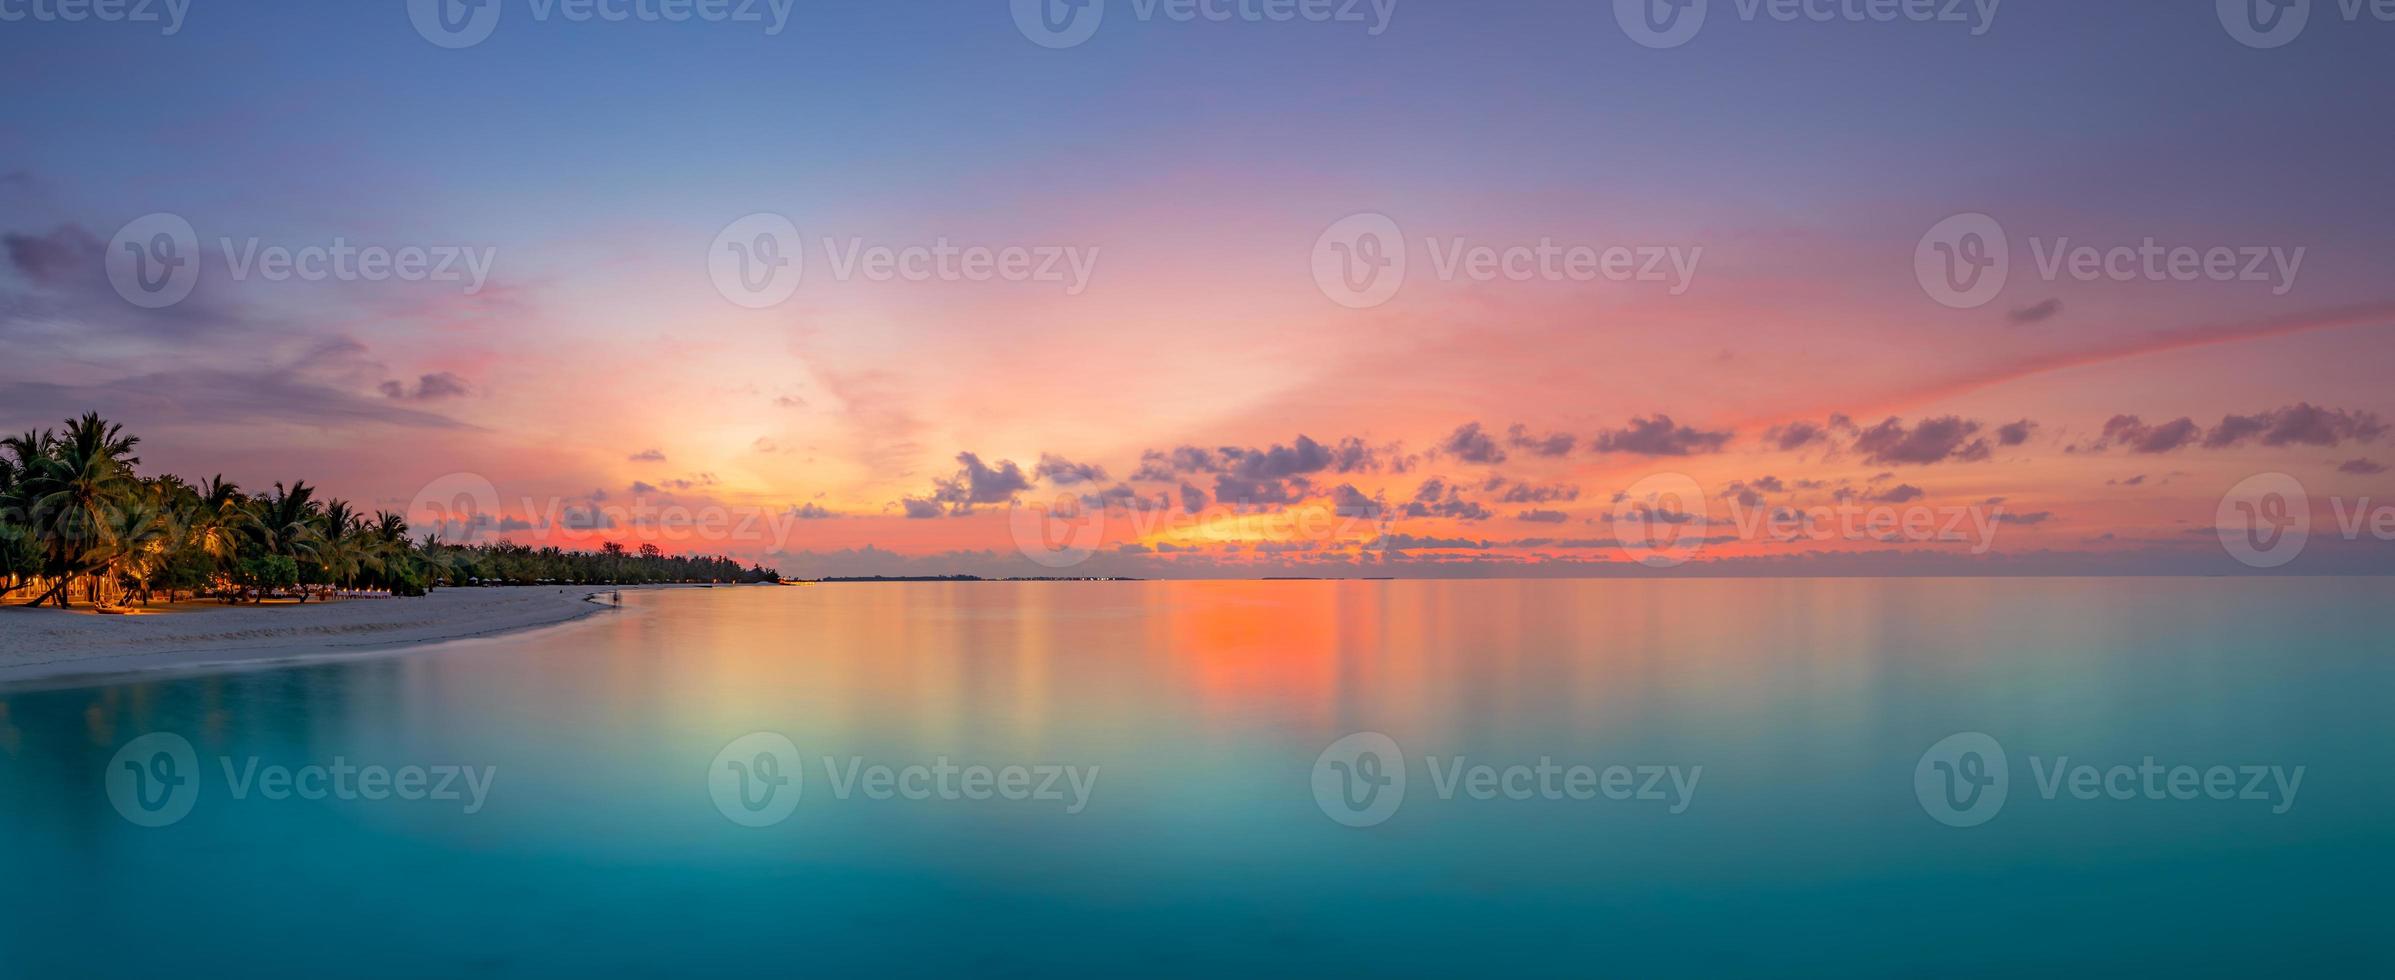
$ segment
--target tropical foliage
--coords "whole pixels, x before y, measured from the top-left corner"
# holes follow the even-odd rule
[[[218,475],[197,486],[172,475],[144,478],[137,473],[139,439],[95,414],[86,414],[57,430],[30,431],[0,440],[0,598],[30,595],[29,605],[107,604],[201,595],[238,603],[285,595],[301,602],[339,590],[369,590],[416,596],[438,586],[770,581],[779,575],[723,557],[668,556],[651,544],[632,551],[614,542],[597,552],[528,547],[504,541],[486,544],[445,543],[432,534],[413,540],[403,514],[365,513],[344,500],[318,498],[317,489],[304,482],[277,483],[267,492],[248,492]]]

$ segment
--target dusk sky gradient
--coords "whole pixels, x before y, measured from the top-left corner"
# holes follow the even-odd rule
[[[2393,498],[2395,326],[2395,135],[2385,123],[2395,27],[2315,2],[2303,36],[2278,49],[2241,45],[2207,3],[2001,3],[1990,24],[1750,21],[1719,0],[1693,42],[1665,50],[1635,43],[1603,2],[1397,3],[1387,23],[1172,22],[1116,0],[1087,44],[1052,50],[1024,37],[1004,1],[795,4],[778,36],[756,23],[569,22],[508,0],[488,41],[452,51],[418,34],[404,4],[194,4],[176,34],[128,23],[0,22],[0,236],[0,430],[15,432],[96,408],[143,437],[144,469],[263,485],[303,477],[333,494],[396,511],[449,473],[488,480],[521,542],[645,541],[763,561],[789,574],[1609,574],[1643,569],[1614,520],[1643,478],[1681,473],[1725,508],[1871,504],[2001,513],[1988,555],[1954,542],[1720,540],[1698,559],[1721,571],[2233,571],[2213,530],[2223,493],[2255,473],[2288,473],[2310,493],[2317,539],[2341,505]],[[490,249],[488,283],[234,280],[217,239],[297,247],[332,243]],[[1424,240],[1669,248],[1698,258],[1688,282],[1443,281]],[[840,281],[823,241],[906,246],[954,244],[1095,251],[1088,282]],[[2304,250],[2284,282],[2048,281],[2038,248],[2169,246]],[[112,291],[103,258],[120,227],[157,211],[188,219],[204,249],[190,298],[146,311]],[[718,231],[758,211],[788,216],[806,243],[796,294],[761,310],[731,303],[708,273]],[[1387,215],[1410,244],[1406,282],[1386,304],[1353,310],[1316,285],[1317,239],[1354,214]],[[1949,308],[1916,278],[1915,249],[1941,220],[1989,214],[2010,238],[2008,281],[1985,306]],[[1064,495],[1115,508],[1097,556],[1061,572],[1024,560],[1008,510]],[[773,515],[772,530],[699,536],[639,522],[656,506]],[[2316,540],[2313,570],[2390,570],[2386,541]],[[562,527],[558,515],[594,506],[611,527]],[[1043,456],[1106,474],[1076,482]]]

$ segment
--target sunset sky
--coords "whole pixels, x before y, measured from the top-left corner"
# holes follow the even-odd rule
[[[798,4],[784,23],[585,22],[505,0],[487,40],[447,49],[412,27],[405,3],[237,5],[194,2],[181,24],[0,23],[0,235],[0,430],[16,432],[95,408],[143,437],[144,471],[319,483],[331,494],[398,511],[469,473],[496,491],[507,537],[530,544],[641,541],[762,561],[789,574],[1601,574],[1645,569],[1617,519],[1684,477],[1708,500],[1700,561],[1726,571],[2234,571],[2213,528],[2224,493],[2254,474],[2287,473],[2309,493],[2317,570],[2395,569],[2383,540],[2330,540],[2342,508],[2395,501],[2395,287],[2395,137],[2385,124],[2383,69],[2395,28],[2317,4],[2301,38],[2270,50],[2239,43],[2209,4],[2001,4],[1987,24],[1771,21],[1723,1],[1683,47],[1638,44],[1603,3],[1399,3],[1359,22],[1181,22],[1117,1],[1086,43],[1051,48],[1026,37],[1004,1]],[[272,279],[244,255],[333,244],[489,256],[487,282]],[[187,220],[200,247],[189,297],[147,310],[112,287],[107,261],[127,224],[160,212]],[[765,212],[796,228],[801,275],[788,299],[750,309],[710,273],[727,226]],[[1886,540],[1881,531],[1789,542],[1738,531],[1740,515],[1842,506],[1981,521],[1985,540]],[[844,251],[941,244],[1058,255],[1057,278],[842,275]],[[1951,217],[1979,214],[2004,231],[2002,290],[1959,303],[1916,263]],[[1354,215],[1384,215],[1407,259],[1401,288],[1368,304],[1316,276],[1355,254],[1334,232]],[[1064,498],[1108,515],[1095,556],[1060,568],[1032,560],[1009,513]],[[1626,276],[1449,272],[1449,251],[1551,244],[1634,256]],[[2236,256],[2225,282],[2118,264],[2078,277],[2056,251],[2146,244]],[[712,512],[751,526],[718,534],[657,525]]]

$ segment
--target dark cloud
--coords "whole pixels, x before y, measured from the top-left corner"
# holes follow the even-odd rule
[[[1760,506],[1765,502],[1764,493],[1784,493],[1787,489],[1786,484],[1776,476],[1766,475],[1752,480],[1732,482],[1722,495],[1726,499],[1733,499],[1746,506]]]
[[[1764,443],[1782,451],[1793,451],[1815,443],[1826,442],[1830,433],[1827,428],[1819,424],[1807,421],[1798,421],[1770,427],[1764,434]]]
[[[789,512],[791,516],[804,520],[820,520],[837,518],[839,515],[816,503],[808,502],[792,508]]]
[[[627,489],[636,496],[648,496],[660,494],[660,488],[644,481],[634,481]]]
[[[1356,437],[1347,437],[1340,440],[1331,451],[1331,469],[1339,473],[1378,472],[1387,468],[1403,473],[1411,468],[1411,461],[1403,457],[1400,448],[1394,444],[1377,450]]]
[[[385,381],[378,388],[386,398],[409,401],[431,401],[467,395],[472,390],[465,379],[451,372],[436,372],[422,375],[413,387],[399,381]]]
[[[4,251],[10,269],[30,288],[24,291],[0,293],[0,335],[55,333],[62,325],[70,331],[66,341],[82,341],[95,332],[176,342],[187,341],[207,330],[220,341],[230,332],[252,333],[264,324],[251,324],[212,300],[215,288],[203,261],[194,293],[175,304],[157,309],[141,309],[125,301],[109,283],[106,270],[106,241],[77,223],[66,223],[45,234],[0,233],[0,251]]]
[[[1922,498],[1926,493],[1920,488],[1910,484],[1903,484],[1871,495],[1865,498],[1871,502],[1893,504],[1907,503]]]
[[[1503,488],[1498,498],[1502,503],[1521,504],[1564,502],[1577,500],[1582,492],[1579,487],[1567,484],[1535,485],[1523,482],[1514,482],[1508,485],[1501,478],[1491,486],[1492,490]]]
[[[1918,425],[1908,428],[1901,419],[1893,417],[1856,433],[1852,447],[1869,461],[1881,465],[1926,465],[1948,460],[1975,461],[1987,459],[1990,451],[1986,441],[1972,438],[1982,429],[1980,423],[1953,416],[1924,419]]]
[[[2001,426],[1996,431],[1999,446],[2007,447],[2019,446],[2026,443],[2037,427],[2037,423],[2024,419]]]
[[[438,414],[400,406],[384,399],[364,397],[315,380],[294,368],[269,368],[251,371],[196,369],[162,371],[89,384],[64,384],[38,381],[0,382],[0,419],[48,420],[94,411],[120,419],[167,418],[214,424],[305,421],[317,425],[370,424],[417,428],[465,430],[473,427]]]
[[[1493,512],[1481,504],[1462,498],[1458,488],[1434,476],[1420,485],[1414,497],[1404,508],[1404,515],[1415,518],[1442,517],[1471,521],[1484,520],[1493,516]]]
[[[2274,447],[2292,445],[2334,447],[2348,441],[2372,442],[2385,432],[2385,427],[2374,413],[2318,408],[2307,402],[2249,416],[2228,415],[2204,439],[2205,448],[2229,448],[2258,437],[2262,445]]]
[[[1135,481],[1169,482],[1178,479],[1180,474],[1211,473],[1220,470],[1222,462],[1213,451],[1194,446],[1181,446],[1170,451],[1148,450],[1142,454],[1141,465],[1131,478]]]
[[[1516,423],[1508,428],[1507,443],[1510,447],[1528,452],[1537,456],[1553,458],[1567,456],[1577,448],[1579,438],[1569,433],[1553,433],[1543,436],[1533,436],[1526,425]]]
[[[1394,551],[1413,549],[1454,550],[1486,550],[1493,546],[1489,541],[1464,538],[1448,538],[1397,533],[1383,535],[1369,546]]]
[[[1034,470],[1035,477],[1060,486],[1066,486],[1089,482],[1104,482],[1107,478],[1105,470],[1096,464],[1078,464],[1054,454],[1043,453]]]
[[[2345,462],[2339,466],[2339,471],[2346,474],[2363,475],[2375,475],[2387,471],[2386,466],[2366,458],[2356,458]]]
[[[1436,447],[1437,451],[1469,463],[1488,465],[1503,462],[1508,456],[1494,439],[1483,431],[1480,423],[1476,421],[1461,425]]]
[[[1177,489],[1184,512],[1196,513],[1205,509],[1208,504],[1207,495],[1202,489],[1190,483],[1184,482]]]
[[[2146,454],[2168,453],[2195,443],[2202,435],[2202,428],[2191,419],[2184,417],[2159,425],[2149,425],[2136,415],[2117,415],[2107,421],[2095,448],[2124,447],[2135,453]]]
[[[637,462],[664,462],[668,458],[659,450],[653,448],[629,455],[628,461]]]
[[[1515,516],[1517,520],[1534,523],[1563,523],[1569,520],[1569,515],[1561,511],[1532,509],[1518,512]]]
[[[2256,442],[2267,447],[2301,446],[2334,447],[2350,442],[2371,443],[2385,433],[2385,426],[2374,413],[2315,407],[2308,402],[2248,415],[2228,415],[2208,432],[2186,416],[2158,425],[2148,425],[2137,415],[2117,415],[2108,421],[2098,439],[2068,449],[2073,452],[2100,452],[2116,446],[2144,454],[2166,453],[2197,445],[2207,449],[2228,449]]]
[[[1356,437],[1346,437],[1331,446],[1300,434],[1292,444],[1257,448],[1229,446],[1213,448],[1185,445],[1169,450],[1149,450],[1142,453],[1140,463],[1129,479],[1134,482],[1181,483],[1186,475],[1209,474],[1216,476],[1216,495],[1219,500],[1250,503],[1295,501],[1313,492],[1307,477],[1320,473],[1405,472],[1412,468],[1412,459],[1403,456],[1396,445],[1375,448]]]
[[[1332,490],[1331,495],[1334,511],[1341,516],[1364,518],[1378,518],[1386,507],[1380,500],[1367,496],[1352,485],[1342,484]]]
[[[45,234],[8,233],[0,236],[0,247],[4,247],[10,266],[31,282],[48,286],[85,282],[96,276],[104,276],[106,242],[80,225],[69,222]]]
[[[2051,298],[2031,306],[2015,310],[2007,315],[2013,324],[2025,325],[2038,323],[2049,319],[2061,312],[2063,305],[2059,299]]]
[[[931,500],[908,499],[901,499],[905,517],[909,519],[930,519],[940,517],[943,511],[939,503]]]
[[[1303,477],[1254,479],[1227,472],[1216,475],[1213,493],[1216,501],[1233,506],[1270,506],[1292,504],[1302,501],[1312,494],[1312,482]]]
[[[1030,481],[1015,462],[1002,460],[995,466],[986,465],[974,452],[961,452],[955,457],[961,468],[953,477],[935,480],[935,490],[930,499],[947,505],[950,514],[959,516],[970,514],[975,506],[1009,501],[1017,494],[1030,489]]]
[[[1160,493],[1152,497],[1142,493],[1128,484],[1118,482],[1112,486],[1081,495],[1081,503],[1085,506],[1097,508],[1137,511],[1163,510],[1169,506],[1169,496]]]
[[[1650,418],[1633,418],[1625,428],[1600,432],[1591,443],[1596,451],[1603,453],[1624,453],[1648,456],[1684,456],[1720,452],[1733,435],[1728,431],[1705,431],[1675,424],[1669,416],[1660,414]]]
[[[598,506],[582,506],[568,505],[560,511],[559,525],[568,530],[586,531],[613,529],[616,525],[613,518]]]

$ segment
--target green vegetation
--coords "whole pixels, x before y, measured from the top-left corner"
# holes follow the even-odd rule
[[[612,541],[597,553],[510,544],[452,544],[431,535],[411,541],[404,516],[381,511],[369,516],[342,500],[316,500],[316,489],[303,482],[276,483],[269,493],[248,493],[219,476],[196,486],[172,475],[144,478],[136,474],[138,439],[95,414],[87,414],[56,432],[46,429],[0,440],[0,600],[22,593],[33,597],[25,604],[69,607],[77,598],[100,605],[157,597],[208,596],[235,603],[288,595],[303,602],[334,590],[387,590],[396,595],[419,595],[439,586],[774,581],[777,573],[722,557],[667,556],[651,544],[632,552]]]

